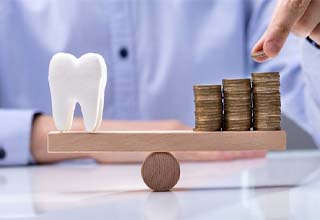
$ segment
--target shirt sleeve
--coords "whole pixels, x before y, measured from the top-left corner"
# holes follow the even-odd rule
[[[30,151],[30,146],[31,132],[33,120],[34,117],[38,112],[34,110],[27,110],[5,109],[0,109],[0,147],[1,153],[0,162],[0,166],[5,165],[25,165],[34,162]]]
[[[289,37],[283,48],[278,56],[261,64],[254,62],[250,56],[252,48],[265,31],[272,16],[275,4],[275,1],[252,1],[250,17],[248,22],[247,33],[248,38],[247,50],[249,65],[249,72],[270,72],[275,71],[280,72],[281,82],[281,109],[284,114],[313,137],[318,147],[320,146],[320,136],[319,132],[320,126],[320,88],[317,84],[320,79],[319,71],[320,65],[320,52],[314,47],[304,40],[291,35]]]

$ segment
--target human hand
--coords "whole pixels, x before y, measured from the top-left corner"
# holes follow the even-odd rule
[[[320,46],[320,0],[279,0],[270,23],[266,31],[263,35],[258,41],[254,47],[252,51],[252,57],[258,62],[262,62],[270,58],[277,56],[282,48],[288,36],[291,32],[300,37],[304,38],[308,37]]]

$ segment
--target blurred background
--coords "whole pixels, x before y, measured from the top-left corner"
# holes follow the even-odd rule
[[[287,133],[287,145],[289,150],[306,149],[315,149],[317,148],[312,138],[309,134],[306,133],[303,129],[298,126],[292,121],[286,117],[287,116],[282,115],[282,127]]]

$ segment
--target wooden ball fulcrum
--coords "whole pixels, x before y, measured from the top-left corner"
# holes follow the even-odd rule
[[[141,174],[144,181],[147,186],[151,189],[158,192],[168,191],[174,187],[178,181],[180,177],[180,168],[179,163],[173,155],[167,152],[152,152],[144,161],[141,170]]]

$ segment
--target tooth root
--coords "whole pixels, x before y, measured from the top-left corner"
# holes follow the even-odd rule
[[[92,77],[85,79],[87,80],[83,83],[88,85],[79,93],[79,103],[81,107],[83,117],[86,131],[92,132],[99,128],[102,121],[103,108],[104,102],[104,94],[106,83],[106,67],[105,63],[103,59],[100,55],[92,54],[87,54],[80,58],[81,65],[86,64],[87,69],[82,67],[82,71],[84,75],[89,75]]]
[[[55,97],[52,101],[53,105],[52,111],[55,124],[55,125],[57,129],[58,130],[62,132],[70,130],[72,125],[73,118],[75,106],[75,103],[69,100],[64,100],[64,97],[61,97],[60,100],[55,100],[56,98],[60,98],[56,96]]]
[[[99,102],[99,98],[97,95],[96,97],[88,98],[84,100],[79,101],[79,103],[81,107],[82,115],[83,115],[84,123],[86,131],[91,132],[95,131],[98,128],[99,118],[98,119],[100,108]]]
[[[101,126],[103,115],[104,99],[104,97],[100,97],[99,104],[99,109],[97,117],[97,123],[95,128],[93,129],[96,130]]]
[[[69,73],[70,69],[74,68],[73,63],[75,59],[71,54],[58,53],[52,57],[49,67],[49,74],[48,79],[50,88],[52,103],[52,112],[55,125],[57,130],[61,131],[61,132],[70,130],[72,125],[73,116],[75,105],[75,100],[70,97],[67,91],[68,86],[71,79]]]

